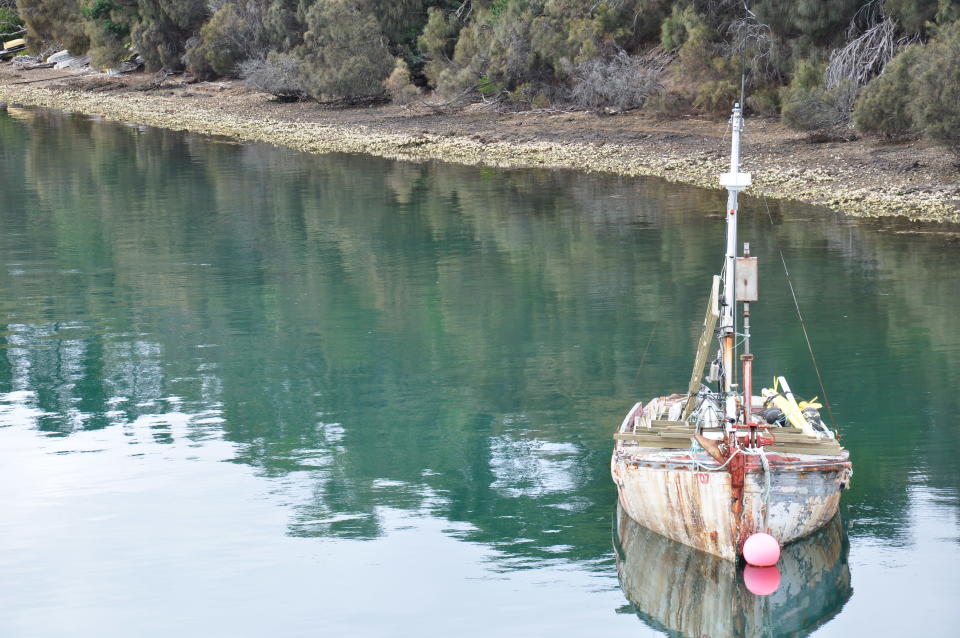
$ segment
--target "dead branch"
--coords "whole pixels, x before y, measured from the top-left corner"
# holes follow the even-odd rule
[[[38,79],[14,82],[9,83],[12,85],[17,85],[37,83],[42,82],[56,80],[70,79],[93,73],[93,70],[88,70],[83,72],[75,74],[67,74],[56,76]]]
[[[898,26],[893,18],[885,17],[843,47],[835,50],[831,53],[824,77],[827,88],[834,88],[845,82],[852,82],[856,87],[864,86],[869,80],[880,72],[883,68],[896,54],[900,47],[908,43],[910,38],[897,38]]]
[[[747,76],[753,85],[763,80],[767,75],[771,67],[772,40],[770,27],[766,24],[759,22],[755,14],[745,7],[746,13],[744,17],[733,20],[724,28],[730,40],[724,45],[728,58],[740,58],[748,71]]]
[[[446,101],[439,102],[435,101],[427,101],[419,98],[415,101],[418,106],[422,106],[426,108],[436,115],[446,114],[452,111],[461,109],[468,103],[472,101],[471,97],[477,91],[477,86],[470,86]]]
[[[161,70],[155,74],[151,80],[141,85],[134,88],[133,90],[145,92],[160,89],[168,77],[175,74],[171,71],[167,70]]]

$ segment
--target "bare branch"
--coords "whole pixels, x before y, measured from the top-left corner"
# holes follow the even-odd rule
[[[663,89],[660,78],[667,65],[673,60],[674,54],[664,51],[658,47],[644,56],[630,56],[622,50],[608,59],[594,59],[583,62],[574,69],[574,82],[570,97],[579,108],[601,112],[607,109],[620,112],[641,107],[649,96]]]
[[[771,30],[769,26],[759,21],[754,13],[744,6],[746,13],[744,17],[733,20],[726,26],[725,30],[729,40],[725,45],[726,55],[730,58],[741,58],[747,71],[747,78],[751,85],[762,84],[772,68],[771,62],[772,44]]]
[[[835,50],[831,53],[824,77],[827,88],[834,88],[845,82],[851,82],[858,87],[866,85],[869,80],[880,72],[883,68],[896,54],[901,47],[911,42],[911,38],[897,38],[898,26],[893,18],[885,17],[843,47]]]

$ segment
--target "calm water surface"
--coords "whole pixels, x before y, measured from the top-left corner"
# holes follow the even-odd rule
[[[710,275],[721,265],[723,194],[665,183],[551,171],[504,171],[346,156],[320,157],[36,110],[11,109],[0,115],[0,331],[0,634],[7,636],[414,636],[895,635],[954,636],[960,621],[960,399],[960,255],[950,238],[840,220],[803,206],[772,203],[773,228],[757,200],[747,200],[742,235],[761,259],[762,301],[752,307],[758,378],[785,373],[801,396],[819,394],[775,252],[779,244],[789,262],[855,473],[840,523],[789,554],[780,590],[768,599],[749,598],[737,572],[617,521],[608,466],[612,429],[635,400],[685,387]]]

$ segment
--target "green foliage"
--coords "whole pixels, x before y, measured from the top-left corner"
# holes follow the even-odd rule
[[[769,26],[774,34],[781,38],[801,40],[808,44],[827,47],[840,43],[850,23],[865,4],[865,0],[794,0],[787,2],[780,0],[755,0],[749,4],[751,9],[757,16],[759,21]]]
[[[898,22],[906,33],[919,33],[924,31],[937,13],[938,5],[942,4],[941,0],[885,0],[883,4],[884,11]]]
[[[913,112],[916,123],[926,137],[937,143],[946,146],[960,157],[960,22],[956,22],[939,31],[936,37],[924,48],[917,68],[922,71],[916,79]]]
[[[428,19],[417,41],[420,53],[427,60],[423,66],[423,72],[430,84],[434,86],[438,85],[445,70],[451,65],[461,25],[455,14],[446,12],[437,8],[429,8],[428,13]]]
[[[924,48],[919,45],[913,45],[904,49],[886,65],[882,73],[867,85],[858,99],[854,113],[854,124],[859,132],[876,134],[889,138],[894,138],[915,132],[915,125],[912,103],[914,99],[913,83]]]
[[[823,68],[810,62],[804,61],[799,65],[792,82],[782,93],[782,118],[787,125],[797,130],[827,132],[845,138],[849,135],[849,131],[854,101],[857,93],[857,86],[845,81],[834,87],[828,88],[822,85]]]
[[[682,44],[677,52],[678,64],[674,71],[676,85],[696,108],[702,111],[714,113],[725,113],[739,97],[739,65],[724,52],[719,33],[709,26],[705,18],[689,7],[680,13],[674,12],[677,28],[682,28]]]
[[[136,14],[132,2],[121,0],[94,0],[88,4],[81,6],[81,13],[86,19],[86,29],[90,42],[88,52],[94,65],[98,67],[107,67],[112,66],[129,55],[130,31],[132,22]]]
[[[573,100],[589,108],[632,108],[647,101],[645,108],[674,114],[695,108],[702,112],[725,113],[739,96],[741,68],[746,68],[748,107],[764,114],[781,113],[788,124],[805,130],[844,129],[849,124],[858,87],[846,84],[823,86],[823,64],[837,51],[889,15],[900,25],[890,41],[915,34],[931,44],[903,55],[920,56],[912,80],[904,58],[891,62],[885,75],[869,84],[857,106],[857,128],[887,136],[922,129],[931,139],[946,140],[951,127],[935,123],[951,117],[950,35],[960,19],[960,3],[955,0],[885,0],[866,4],[864,0],[751,0],[751,16],[734,0],[396,0],[17,0],[32,49],[56,42],[78,55],[88,51],[97,66],[111,66],[135,52],[144,57],[148,70],[188,68],[202,76],[235,75],[243,62],[252,61],[267,85],[294,86],[315,96],[357,98],[383,95],[386,86],[398,102],[422,85],[448,97],[472,93],[527,106],[556,100]],[[646,59],[658,45],[677,57],[655,83],[664,89],[650,92],[647,73],[619,62]],[[0,0],[0,22],[12,20],[8,0]],[[270,53],[287,55],[280,64],[270,65]],[[931,67],[946,75],[940,86],[930,72]],[[910,83],[909,96],[899,88]]]
[[[752,112],[761,114],[767,116],[775,116],[779,114],[781,110],[781,97],[779,89],[767,87],[756,90],[748,95],[746,101],[746,105]]]
[[[6,0],[6,3],[0,0],[0,33],[10,34],[15,33],[23,27],[23,21],[17,11],[13,0]]]
[[[677,50],[683,45],[687,38],[687,24],[694,20],[696,15],[691,7],[681,8],[680,3],[673,6],[671,15],[665,19],[661,25],[660,39],[662,48],[669,50]]]
[[[369,98],[384,94],[383,82],[394,68],[394,59],[387,48],[383,34],[375,17],[361,11],[351,0],[325,0],[312,5],[306,15],[306,32],[296,54],[302,61],[303,82],[308,92],[313,96],[329,98]]]
[[[392,72],[384,82],[384,87],[393,103],[398,104],[408,104],[420,95],[420,90],[411,82],[410,75],[410,70],[405,60],[398,58]]]
[[[136,0],[137,16],[131,28],[131,39],[135,48],[144,59],[148,70],[166,69],[177,70],[184,68],[182,59],[186,43],[200,28],[208,16],[208,10],[206,0]]]
[[[425,70],[429,82],[447,95],[477,86],[484,77],[484,85],[490,92],[518,96],[558,94],[558,89],[572,82],[572,73],[578,64],[598,58],[608,58],[619,50],[635,51],[643,43],[658,38],[660,21],[668,14],[669,3],[656,0],[597,1],[591,0],[510,0],[476,6],[470,21],[461,26],[439,12],[431,12],[424,33],[419,42],[428,58]],[[450,39],[455,36],[456,41],[450,54]]]
[[[18,0],[18,11],[27,29],[27,40],[31,50],[38,51],[48,43],[55,42],[67,48],[74,54],[83,54],[89,47],[89,40],[85,26],[86,20],[81,13],[78,0]]]
[[[243,15],[237,4],[224,3],[200,29],[198,36],[187,42],[184,59],[188,68],[202,77],[221,75],[234,75],[237,70],[237,65],[245,60],[256,57],[258,53],[258,31],[259,23],[253,21],[250,15]]]

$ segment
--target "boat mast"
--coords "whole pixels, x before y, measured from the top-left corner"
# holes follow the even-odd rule
[[[720,184],[728,189],[728,199],[726,212],[727,228],[725,263],[723,282],[723,303],[720,329],[723,345],[723,355],[722,360],[724,379],[724,392],[730,393],[734,368],[736,283],[735,275],[737,252],[737,220],[739,191],[751,185],[751,174],[740,172],[740,136],[743,126],[742,107],[738,102],[733,108],[730,121],[731,127],[731,155],[730,172],[720,175]],[[737,416],[736,402],[729,396],[726,405],[726,417],[734,420]]]

